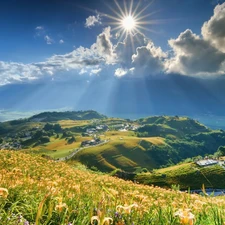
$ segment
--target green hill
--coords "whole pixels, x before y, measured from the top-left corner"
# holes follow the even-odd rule
[[[73,159],[82,163],[86,165],[91,168],[93,166],[97,167],[101,171],[109,172],[117,168],[123,169],[123,170],[132,172],[141,166],[150,169],[157,167],[157,165],[153,159],[149,157],[146,153],[146,149],[138,144],[139,140],[137,139],[130,139],[128,140],[117,140],[111,141],[103,145],[85,149],[76,154]]]
[[[174,135],[180,137],[184,137],[185,135],[192,134],[196,134],[202,132],[208,132],[211,130],[210,129],[201,124],[197,121],[189,118],[187,117],[182,117],[174,116],[176,117],[162,116],[155,116],[151,117],[143,118],[136,121],[144,126],[138,129],[138,132],[146,132],[150,135],[148,136],[157,135],[163,136],[168,135]]]
[[[225,189],[225,169],[218,165],[209,166],[205,167],[201,167],[193,163],[184,163],[184,164],[173,166],[166,168],[155,170],[150,173],[145,173],[139,174],[135,177],[136,181],[144,184],[160,186],[161,187],[170,188],[174,185],[179,185],[181,189],[201,189],[203,183],[206,188],[218,188]]]
[[[69,156],[73,152],[80,147],[82,142],[97,137],[103,141],[108,140],[108,142],[99,146],[91,146],[78,152],[72,159],[78,161],[88,166],[89,168],[94,167],[101,171],[109,172],[115,169],[121,169],[125,171],[133,172],[138,171],[144,168],[148,170],[157,169],[177,164],[187,158],[191,158],[199,155],[203,156],[215,153],[220,146],[225,146],[225,132],[222,130],[212,130],[192,119],[185,117],[156,116],[144,118],[134,121],[117,118],[108,118],[94,111],[89,111],[67,112],[44,112],[27,119],[11,121],[0,123],[0,140],[4,149],[28,149],[39,154],[45,154],[54,158]],[[90,128],[95,130],[93,134],[87,132]],[[71,144],[69,138],[74,140]],[[102,129],[98,127],[106,127],[106,129]]]
[[[33,116],[29,118],[29,121],[36,121],[49,122],[63,120],[83,120],[102,119],[107,117],[103,115],[98,113],[98,112],[91,110],[87,110],[89,111],[76,111],[58,112],[44,112]]]

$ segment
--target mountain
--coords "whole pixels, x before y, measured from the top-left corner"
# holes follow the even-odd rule
[[[107,117],[93,110],[88,110],[86,111],[78,111],[56,112],[44,112],[33,116],[29,118],[29,121],[36,121],[51,122],[55,122],[61,120],[86,120],[99,119],[103,119]]]

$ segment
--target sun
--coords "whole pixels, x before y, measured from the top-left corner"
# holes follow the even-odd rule
[[[136,25],[136,22],[134,18],[130,15],[125,17],[124,17],[121,22],[124,29],[128,31],[133,31],[131,30],[135,29]]]
[[[102,13],[102,17],[103,16],[109,19],[109,21],[106,21],[107,24],[112,25],[112,31],[115,31],[116,33],[117,38],[119,38],[119,41],[130,35],[131,39],[132,39],[135,33],[142,33],[143,30],[152,32],[157,33],[152,29],[152,25],[155,24],[159,23],[159,20],[150,19],[150,17],[156,13],[157,13],[157,11],[153,11],[149,9],[150,5],[155,1],[153,0],[148,0],[147,4],[146,4],[141,0],[131,0],[127,1],[125,0],[121,1],[117,0],[114,0],[114,4],[106,4],[107,7],[112,11],[114,15]]]

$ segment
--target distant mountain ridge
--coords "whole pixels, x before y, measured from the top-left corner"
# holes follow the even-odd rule
[[[98,119],[102,119],[107,118],[106,116],[99,113],[93,110],[88,110],[86,111],[75,111],[57,112],[46,112],[40,113],[29,118],[29,121],[36,121],[49,122],[63,120],[85,120]]]

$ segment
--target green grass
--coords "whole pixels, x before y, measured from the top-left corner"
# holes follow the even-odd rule
[[[75,127],[84,126],[89,124],[92,122],[89,120],[62,120],[58,121],[58,122],[63,129],[68,128]]]
[[[225,188],[225,169],[218,165],[211,166],[207,167],[200,167],[194,163],[184,163],[184,164],[173,166],[166,168],[155,170],[153,172],[144,174],[144,173],[136,175],[136,180],[142,183],[150,185],[150,184],[157,185],[163,187],[169,188],[173,185],[179,184],[181,189],[189,189],[187,188],[196,189],[201,189],[202,184],[204,184],[206,188]]]
[[[55,159],[65,157],[71,154],[75,149],[80,148],[81,142],[85,140],[89,140],[92,138],[90,137],[85,137],[77,136],[76,138],[76,142],[71,143],[73,144],[69,144],[66,142],[68,141],[63,138],[59,138],[51,137],[50,142],[46,143],[42,145],[37,146],[33,148],[32,147],[32,152],[36,153],[37,154],[45,154]],[[28,153],[31,150],[27,150]]]
[[[93,166],[97,167],[100,171],[110,171],[116,168],[120,168],[127,171],[134,171],[138,167],[145,167],[151,169],[155,167],[155,163],[146,153],[145,149],[139,145],[140,139],[137,138],[127,137],[127,140],[124,136],[122,139],[117,139],[113,136],[112,140],[105,144],[100,146],[88,148],[81,151],[74,157],[74,159],[83,163],[89,167]]]

